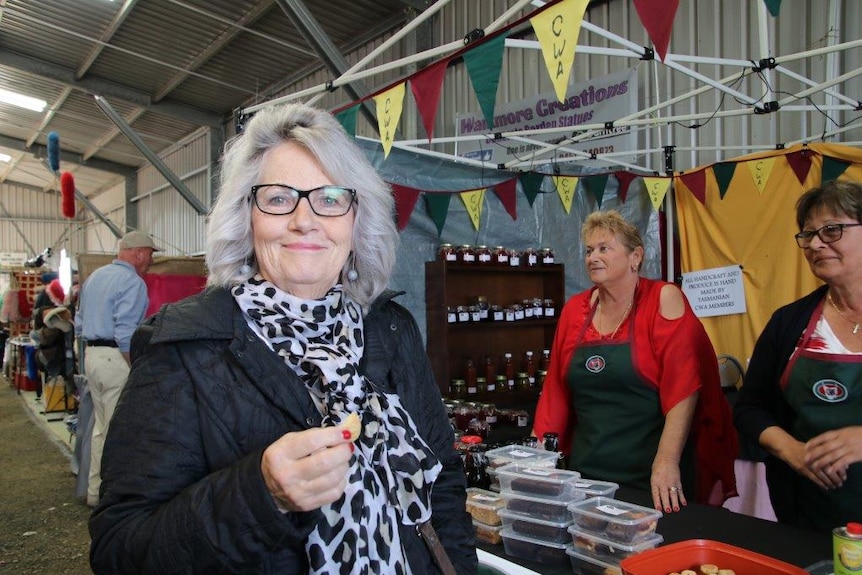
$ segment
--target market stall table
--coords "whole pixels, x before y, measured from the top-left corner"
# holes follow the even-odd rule
[[[775,558],[800,567],[805,568],[832,557],[832,541],[831,534],[803,530],[782,524],[732,512],[723,508],[691,503],[678,512],[666,514],[658,521],[657,532],[664,537],[663,545],[691,539],[705,539],[718,541],[743,548]],[[551,566],[506,555],[503,545],[492,545],[478,541],[478,548],[544,575],[569,575],[573,572],[570,567]],[[649,494],[630,489],[620,488],[615,498],[652,507]]]

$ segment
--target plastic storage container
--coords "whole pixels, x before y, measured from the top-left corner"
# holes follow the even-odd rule
[[[568,528],[575,551],[581,554],[594,559],[612,564],[617,565],[624,559],[633,555],[658,546],[665,539],[658,533],[631,545],[622,544],[579,529],[573,525]]]
[[[506,554],[511,556],[534,561],[549,565],[564,566],[569,565],[569,559],[566,551],[571,547],[571,543],[555,543],[545,542],[528,536],[515,533],[510,529],[504,528],[501,533]]]
[[[572,523],[570,517],[563,521],[548,521],[534,517],[528,514],[516,513],[506,510],[502,510],[498,513],[502,519],[504,528],[510,529],[513,533],[530,537],[546,542],[557,543],[566,543],[572,540],[568,530]]]
[[[655,533],[658,520],[663,516],[662,512],[642,506],[606,497],[594,497],[570,504],[568,508],[571,513],[575,526],[579,529],[616,542],[629,545],[637,543],[651,536]]]
[[[578,552],[577,549],[570,547],[566,551],[571,563],[572,570],[575,575],[621,575],[622,571],[618,565],[613,565],[604,561],[590,557]]]
[[[497,511],[506,508],[506,500],[498,494],[488,490],[477,488],[467,488],[466,510],[472,515],[473,520],[489,526],[498,526],[503,523]]]
[[[620,565],[624,575],[666,575],[673,571],[680,572],[686,569],[698,570],[701,564],[713,564],[722,569],[732,569],[739,575],[751,574],[755,575],[808,575],[806,570],[779,560],[734,546],[715,541],[700,539],[694,539],[667,545],[643,552],[623,560]]]
[[[567,522],[571,523],[572,517],[568,509],[568,505],[572,502],[564,501],[556,501],[522,495],[509,494],[500,494],[506,501],[506,510],[511,512],[529,516],[538,519],[554,522]]]
[[[619,486],[617,483],[605,481],[586,479],[582,477],[576,483],[574,487],[579,492],[583,493],[585,498],[601,496],[610,498],[614,497]]]
[[[557,453],[553,453],[538,449],[520,445],[509,445],[490,450],[486,452],[486,456],[489,468],[497,468],[510,463],[520,463],[527,464],[538,467],[554,467],[559,457]]]
[[[481,541],[491,544],[498,544],[502,543],[501,533],[504,527],[502,525],[492,526],[473,520],[473,522],[476,538]]]
[[[576,490],[574,485],[580,478],[579,472],[538,466],[531,464],[511,463],[495,469],[502,493],[506,494],[523,495],[559,501],[573,501],[582,497]]]

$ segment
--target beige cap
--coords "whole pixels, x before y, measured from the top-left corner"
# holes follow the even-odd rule
[[[151,237],[146,233],[139,231],[131,231],[124,235],[119,242],[120,249],[145,248],[150,248],[154,251],[162,251],[160,248],[156,247]]]

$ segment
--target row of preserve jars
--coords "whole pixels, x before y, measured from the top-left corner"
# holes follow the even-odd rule
[[[438,250],[438,258],[442,261],[465,264],[504,267],[531,267],[554,264],[555,260],[553,249],[548,247],[537,249],[531,248],[521,251],[501,246],[497,246],[492,249],[484,245],[475,246],[465,245],[456,248],[451,244],[443,243]]]

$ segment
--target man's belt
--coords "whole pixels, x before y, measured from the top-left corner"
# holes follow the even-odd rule
[[[100,339],[94,340],[87,340],[86,345],[89,347],[113,347],[115,348],[119,346],[114,340]]]

